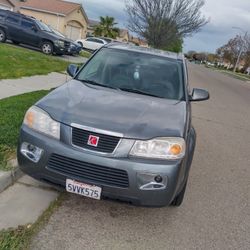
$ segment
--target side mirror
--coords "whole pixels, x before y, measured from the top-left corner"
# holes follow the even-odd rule
[[[192,101],[204,101],[209,99],[210,97],[209,92],[205,90],[196,88],[194,88],[189,100]]]
[[[70,64],[67,69],[67,73],[72,77],[74,77],[76,74],[78,70],[78,66],[74,64]]]
[[[34,24],[31,29],[35,32],[39,31],[38,30],[36,26]]]

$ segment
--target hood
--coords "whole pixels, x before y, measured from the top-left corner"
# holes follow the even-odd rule
[[[73,123],[100,129],[121,133],[127,138],[142,139],[149,139],[162,136],[177,136],[184,137],[184,133],[186,121],[186,103],[182,101],[169,100],[142,95],[90,85],[85,85],[84,83],[73,80],[56,89],[39,101],[36,105],[50,114],[52,118],[69,126]]]
[[[53,32],[44,31],[42,32],[46,32],[47,35],[50,36],[51,39],[53,39],[67,41],[68,39],[58,35],[57,34]]]

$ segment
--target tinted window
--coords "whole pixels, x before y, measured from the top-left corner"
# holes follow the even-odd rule
[[[94,42],[95,39],[91,38],[87,38],[86,41],[93,42]]]
[[[30,20],[22,19],[21,24],[22,27],[28,29],[32,29],[33,25],[34,27],[34,22],[28,21]]]
[[[8,16],[6,20],[8,22],[17,24],[19,21],[19,17],[13,16]]]
[[[102,44],[104,44],[104,42],[98,39],[94,39],[94,42]]]
[[[96,82],[112,88],[136,90],[149,94],[168,99],[181,100],[184,98],[184,92],[183,73],[182,69],[183,65],[181,61],[170,59],[166,57],[153,55],[134,51],[126,51],[108,48],[104,48],[98,52],[82,70],[77,77],[81,81],[88,80]]]

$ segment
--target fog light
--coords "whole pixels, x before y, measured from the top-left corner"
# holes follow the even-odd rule
[[[139,189],[144,190],[161,190],[166,188],[167,186],[167,176],[163,176],[151,173],[142,172],[138,172],[140,173],[137,173],[137,180],[139,188]]]
[[[22,143],[21,147],[20,152],[30,160],[36,163],[39,162],[40,159],[42,155],[43,150],[38,147],[35,146],[29,143],[23,142],[25,143]]]
[[[157,183],[161,183],[163,180],[163,178],[159,175],[158,174],[155,178],[155,180]]]

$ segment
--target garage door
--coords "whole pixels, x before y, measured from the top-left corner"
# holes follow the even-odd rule
[[[76,40],[80,38],[81,36],[81,28],[76,27],[71,25],[67,25],[66,30],[66,36],[71,39],[75,41]]]
[[[5,5],[1,5],[0,3],[0,9],[7,10],[11,10],[11,8]]]

